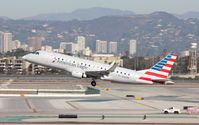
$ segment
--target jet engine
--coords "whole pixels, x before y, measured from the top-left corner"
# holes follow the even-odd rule
[[[74,71],[73,73],[72,71],[72,76],[79,78],[86,78],[87,77],[85,73],[81,72]]]

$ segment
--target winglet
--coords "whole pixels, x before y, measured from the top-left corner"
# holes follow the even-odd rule
[[[118,65],[117,62],[116,64],[114,60],[111,64],[111,67],[107,70],[110,74],[110,72],[114,72],[114,71]]]

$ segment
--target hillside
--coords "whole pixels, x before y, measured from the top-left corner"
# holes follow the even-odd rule
[[[91,20],[83,21],[75,20],[63,22],[64,21],[38,21],[16,20],[8,20],[0,19],[0,29],[3,31],[11,31],[14,35],[14,39],[18,39],[26,43],[28,36],[38,35],[43,35],[46,39],[45,44],[54,45],[52,46],[58,47],[61,41],[74,41],[75,36],[80,35],[86,36],[87,42],[86,44],[92,48],[96,47],[95,46],[95,40],[98,39],[112,41],[116,41],[119,43],[119,47],[120,53],[128,49],[128,43],[130,39],[136,39],[137,41],[138,55],[157,55],[164,49],[171,51],[177,51],[177,52],[185,50],[189,48],[191,42],[196,42],[199,44],[199,19],[188,19],[184,20],[176,17],[171,14],[163,12],[155,12],[147,15],[118,16],[106,16]],[[31,32],[33,28],[36,29],[36,33]],[[59,34],[63,37],[61,38],[56,36]]]

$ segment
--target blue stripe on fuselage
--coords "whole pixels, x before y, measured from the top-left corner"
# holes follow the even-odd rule
[[[164,66],[160,65],[156,65],[153,67],[157,68],[161,68],[160,69]]]
[[[154,70],[160,71],[161,69],[160,68],[152,67],[153,71]]]
[[[160,63],[167,63],[167,61],[161,60]]]

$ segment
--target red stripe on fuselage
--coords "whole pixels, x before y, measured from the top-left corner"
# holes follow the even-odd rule
[[[152,81],[152,79],[150,78],[144,77],[140,77],[139,79],[147,81]]]
[[[173,62],[175,62],[175,59],[171,59],[173,58],[169,59],[168,61]]]
[[[147,71],[145,74],[158,77],[163,78],[167,78],[167,76],[160,74],[159,74],[152,72]]]
[[[163,66],[170,67],[171,69],[172,65],[170,64],[166,64]]]
[[[161,72],[169,73],[171,71],[166,69],[161,69]]]

